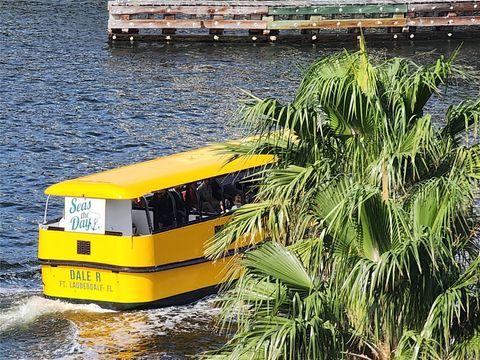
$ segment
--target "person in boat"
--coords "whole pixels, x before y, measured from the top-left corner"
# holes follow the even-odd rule
[[[197,189],[200,196],[200,199],[203,211],[209,213],[220,213],[223,209],[222,210],[221,194],[219,197],[220,187],[216,181],[212,179],[203,180]],[[220,197],[220,199],[217,198]]]
[[[135,198],[133,201],[132,207],[135,209],[145,209],[146,206],[144,197],[137,197],[139,198]]]
[[[149,203],[149,205],[153,208],[154,218],[154,222],[153,226],[155,232],[165,227],[173,226],[174,222],[174,214],[172,200],[167,191],[166,190],[155,191]]]
[[[181,194],[183,200],[188,209],[193,210],[198,210],[198,199],[197,195],[196,184],[194,183],[188,183],[190,184],[186,184],[184,189],[182,189]]]
[[[175,204],[175,222],[177,226],[183,224],[187,222],[187,207],[185,202],[182,196],[182,191],[183,191],[182,187],[179,187],[171,189],[170,188],[169,192]]]
[[[237,209],[243,205],[242,202],[242,197],[240,193],[236,193],[233,199],[233,204],[231,208],[231,210],[233,210]]]

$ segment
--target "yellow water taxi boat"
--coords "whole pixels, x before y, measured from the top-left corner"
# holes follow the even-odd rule
[[[229,220],[231,212],[243,203],[248,202],[251,191],[242,179],[273,160],[270,156],[244,156],[231,161],[214,146],[186,152],[57,183],[47,188],[45,192],[48,196],[44,220],[39,227],[39,244],[38,255],[41,268],[45,297],[79,302],[96,303],[103,307],[117,309],[148,308],[188,303],[215,292],[224,280],[226,267],[230,266],[234,253],[233,249],[223,259],[212,262],[204,256],[204,244]],[[57,211],[58,217],[49,221],[50,213]],[[54,199],[61,200],[56,209],[52,204]]]

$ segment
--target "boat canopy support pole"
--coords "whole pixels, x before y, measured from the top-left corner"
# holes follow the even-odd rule
[[[50,196],[49,194],[47,197],[47,199],[45,207],[43,220],[43,224],[46,224],[47,220],[47,215],[49,202]]]
[[[149,208],[147,198],[146,200],[145,196],[142,196],[143,202],[144,200],[146,215],[147,221],[150,233],[151,234],[153,233],[153,229],[152,220],[150,216]]]

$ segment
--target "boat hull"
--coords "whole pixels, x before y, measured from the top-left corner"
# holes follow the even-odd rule
[[[133,272],[102,269],[91,267],[60,265],[42,265],[42,279],[44,286],[44,295],[48,298],[62,299],[79,303],[95,303],[102,307],[116,310],[141,309],[186,304],[200,299],[206,296],[217,292],[220,286],[225,280],[227,270],[230,266],[233,256],[214,262],[210,261],[168,269],[154,270],[147,272]]]
[[[163,299],[148,302],[132,303],[122,303],[106,301],[87,300],[44,295],[45,298],[53,300],[59,300],[77,304],[95,304],[105,309],[118,311],[135,310],[141,310],[158,308],[181,305],[192,303],[206,297],[217,293],[221,286],[216,284],[215,286],[199,289],[182,294]]]

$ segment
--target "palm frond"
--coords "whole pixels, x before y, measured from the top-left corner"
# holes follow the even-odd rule
[[[472,136],[473,140],[477,139],[478,135],[478,128],[480,120],[480,99],[478,100],[466,100],[457,105],[452,105],[448,108],[446,116],[446,124],[442,131],[443,136],[448,136],[456,140],[460,134],[465,133],[467,145],[469,141],[468,136]],[[468,131],[472,128],[473,126],[473,131]]]
[[[246,254],[241,262],[245,269],[245,273],[235,288],[227,292],[220,300],[227,311],[224,315],[224,319],[235,319],[238,330],[236,334],[222,350],[226,359],[252,358],[279,359],[296,359],[299,352],[304,352],[308,358],[323,359],[333,359],[340,356],[342,348],[342,339],[338,337],[337,325],[331,321],[337,317],[333,314],[334,303],[328,292],[319,291],[318,284],[311,276],[295,253],[278,244],[269,242]],[[276,279],[274,284],[270,279]]]
[[[268,276],[277,279],[290,288],[299,291],[304,291],[309,292],[314,288],[314,284],[313,280],[306,270],[301,262],[294,254],[278,243],[268,242],[257,249],[246,254],[242,262],[245,267],[255,274],[259,274],[263,276]]]
[[[427,337],[433,337],[440,334],[442,340],[442,344],[445,349],[449,349],[451,345],[451,341],[453,337],[452,330],[456,327],[465,327],[469,321],[474,321],[474,328],[480,328],[480,317],[476,316],[470,316],[471,311],[474,314],[480,310],[480,256],[468,266],[455,283],[438,296],[431,308],[422,331],[422,336]]]

